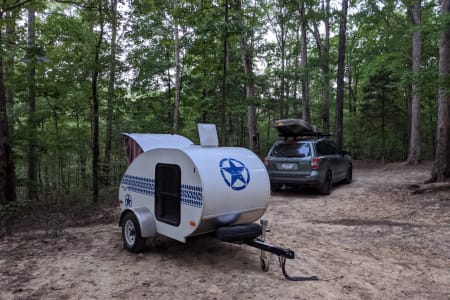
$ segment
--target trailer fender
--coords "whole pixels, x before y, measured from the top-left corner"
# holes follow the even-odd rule
[[[134,208],[129,208],[127,209],[122,212],[120,217],[119,226],[123,226],[123,219],[125,215],[129,212],[133,213],[136,217],[139,223],[140,227],[141,236],[145,238],[149,237],[153,237],[156,236],[156,225],[153,214],[152,213],[148,208],[144,207],[138,207]]]

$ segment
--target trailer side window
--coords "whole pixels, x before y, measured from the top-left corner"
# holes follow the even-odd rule
[[[157,164],[155,172],[155,183],[156,187],[155,200],[155,206],[156,218],[160,221],[176,226],[180,225],[181,196],[181,171],[178,165],[166,164]]]

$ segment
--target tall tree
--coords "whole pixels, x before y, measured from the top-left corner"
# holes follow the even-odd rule
[[[98,91],[98,81],[101,70],[100,56],[101,48],[103,42],[104,28],[103,1],[99,1],[96,14],[99,19],[99,32],[93,34],[97,38],[94,50],[94,55],[93,66],[91,76],[91,86],[92,126],[92,178],[93,200],[94,203],[98,201],[99,193],[99,168],[100,156],[99,133],[99,103],[100,101]]]
[[[348,7],[348,0],[342,0],[342,9],[340,17],[339,37],[338,58],[337,80],[336,101],[335,124],[335,140],[339,150],[342,148],[343,132],[343,114],[344,92],[345,59],[346,37],[347,11]]]
[[[322,91],[322,108],[321,113],[322,125],[322,129],[323,133],[328,134],[329,132],[329,108],[330,86],[330,0],[321,0],[321,14],[323,21],[324,38],[322,40],[319,28],[319,24],[316,19],[309,22],[312,24],[312,33],[315,39],[318,51],[319,56],[321,73]]]
[[[268,21],[276,39],[277,50],[276,54],[279,56],[279,60],[281,64],[280,69],[276,72],[279,82],[279,86],[276,90],[280,105],[279,104],[280,112],[280,118],[288,118],[289,110],[290,109],[287,95],[289,90],[287,78],[288,43],[290,22],[293,18],[292,9],[289,5],[288,1],[271,1],[266,4],[262,4],[262,8],[265,10]]]
[[[7,100],[5,88],[3,58],[4,57],[3,36],[2,37],[5,15],[9,11],[15,11],[31,0],[25,0],[21,1],[17,1],[11,4],[7,1],[2,1],[0,5],[0,83],[0,204],[16,201],[15,172],[14,161],[12,155],[12,150],[7,110]]]
[[[438,103],[437,140],[437,144],[434,164],[429,182],[437,181],[440,182],[449,180],[450,176],[450,96],[449,85],[448,83],[450,79],[450,23],[449,19],[450,15],[450,0],[441,0],[441,19],[443,22],[440,39],[439,56],[439,80]]]
[[[11,145],[7,113],[6,102],[7,102],[4,82],[3,67],[3,61],[2,54],[0,54],[0,204],[4,204],[10,202],[15,201],[16,197],[14,175],[14,166],[12,156]],[[0,17],[0,21],[2,21],[4,12],[2,10]],[[0,30],[0,44],[2,41],[2,30]]]
[[[177,12],[178,7],[177,0],[173,0],[173,11],[174,9],[173,18],[174,33],[175,49],[175,99],[174,103],[173,124],[173,133],[178,133],[179,121],[180,98],[181,90],[181,73],[180,50],[179,27],[179,21],[178,10]]]
[[[240,41],[241,55],[243,64],[244,72],[246,76],[246,87],[247,109],[247,122],[249,138],[249,147],[254,153],[259,154],[260,150],[259,139],[259,133],[257,125],[255,98],[255,88],[253,66],[253,59],[250,47],[247,42],[249,38],[247,31],[242,9],[242,0],[235,0],[235,6],[237,17],[237,21],[241,29],[240,36]]]
[[[300,8],[300,19],[301,41],[301,64],[302,74],[301,78],[302,92],[302,117],[306,122],[310,122],[311,117],[310,116],[309,93],[309,77],[307,57],[307,29],[306,8],[305,1],[301,1]]]
[[[9,120],[10,131],[11,135],[14,135],[14,119],[12,115],[14,108],[15,88],[13,83],[14,79],[15,69],[15,61],[16,53],[17,37],[16,22],[19,14],[15,11],[9,11],[6,15],[5,21],[6,25],[6,34],[5,38],[6,42],[5,49],[5,63],[4,72],[5,76],[8,81],[6,85],[7,109]]]
[[[110,5],[111,34],[110,51],[109,75],[108,94],[107,102],[106,121],[105,151],[104,155],[103,174],[104,179],[103,182],[105,185],[109,184],[110,178],[110,167],[111,157],[113,116],[113,105],[115,102],[116,96],[115,92],[116,74],[116,63],[117,41],[118,13],[117,8],[118,4],[118,0],[111,0]]]
[[[221,114],[220,119],[221,117],[221,145],[226,145],[226,117],[227,95],[227,81],[228,59],[228,33],[229,11],[229,4],[228,0],[224,0],[224,24],[223,47],[223,63],[222,86],[222,95]]]
[[[409,12],[414,30],[412,38],[412,84],[411,113],[409,153],[407,160],[407,164],[418,164],[420,160],[421,147],[420,146],[420,102],[419,75],[421,64],[421,51],[422,45],[420,24],[421,26],[421,0],[413,2],[412,8],[408,7]]]
[[[28,161],[27,184],[28,199],[33,200],[37,200],[38,196],[37,169],[37,162],[38,158],[37,151],[37,131],[36,108],[36,66],[37,62],[36,55],[36,31],[35,27],[36,23],[36,13],[34,7],[31,5],[28,9],[28,27],[27,50],[28,74],[27,86],[28,86],[28,132]]]

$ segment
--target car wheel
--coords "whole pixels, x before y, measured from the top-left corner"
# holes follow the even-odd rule
[[[282,185],[280,184],[275,183],[271,183],[271,191],[273,192],[277,192],[281,191],[281,189]]]
[[[145,245],[146,239],[141,236],[140,226],[134,214],[129,212],[124,216],[122,228],[123,245],[125,249],[131,252],[136,253],[140,252],[144,249]]]
[[[345,185],[346,184],[350,184],[352,181],[352,166],[350,165],[347,170],[346,176],[344,180]]]
[[[323,195],[328,195],[331,193],[332,187],[332,175],[330,171],[328,171],[325,178],[324,182],[321,183],[318,189],[319,193]]]

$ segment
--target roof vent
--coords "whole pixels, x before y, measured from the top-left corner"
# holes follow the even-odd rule
[[[203,147],[218,147],[218,137],[217,133],[216,126],[215,124],[208,124],[200,123],[198,124],[197,124],[200,140],[200,145]]]

